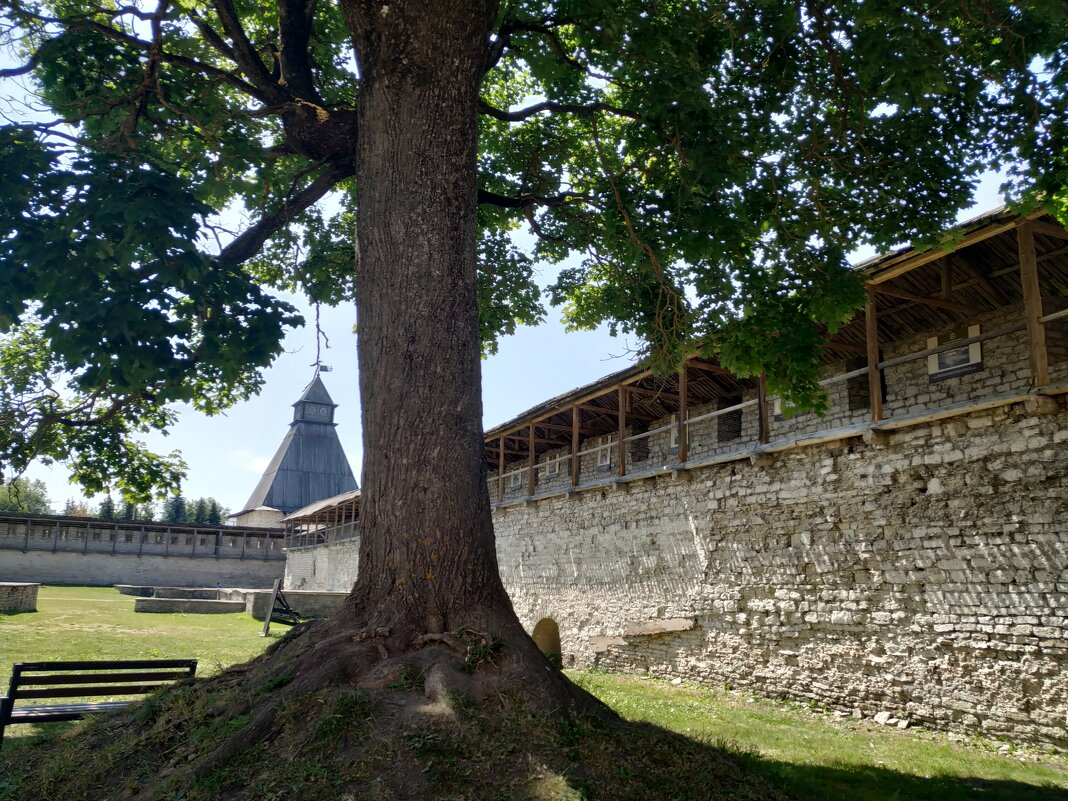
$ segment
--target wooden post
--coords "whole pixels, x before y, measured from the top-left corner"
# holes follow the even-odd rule
[[[142,523],[140,530],[140,534],[138,552],[139,557],[142,555],[143,547],[146,536],[146,526]]]
[[[877,422],[883,419],[882,398],[882,379],[879,367],[879,341],[876,305],[874,294],[869,290],[865,308],[866,334],[866,343],[868,367],[869,405],[871,415],[871,421]]]
[[[1017,233],[1022,289],[1025,308],[1024,312],[1028,344],[1028,351],[1032,383],[1033,388],[1043,386],[1049,382],[1048,359],[1044,325],[1040,319],[1043,315],[1043,305],[1037,269],[1037,261],[1032,223],[1028,221],[1022,223],[1017,229]]]
[[[198,536],[198,529],[194,528],[193,534],[192,551],[191,556],[195,557],[196,555],[197,544]]]
[[[57,552],[59,536],[60,534],[60,522],[56,520],[54,535],[53,546],[52,551],[53,553]]]
[[[86,553],[88,549],[89,538],[90,536],[91,523],[86,523],[86,529],[84,535],[85,538],[83,544],[83,553]]]
[[[169,554],[169,548],[171,537],[171,529],[169,525],[166,529],[165,538],[165,552],[164,556],[167,557]]]
[[[625,440],[626,420],[626,407],[627,393],[625,385],[620,385],[618,389],[618,475],[621,477],[626,475],[626,444]]]
[[[111,552],[113,556],[116,552],[117,545],[119,533],[119,526],[117,522],[115,522],[113,527],[112,538],[112,547]]]
[[[31,521],[27,521],[25,525],[24,537],[23,552],[26,552],[28,549],[28,545],[31,523]]]
[[[248,532],[246,530],[242,532],[242,544],[240,556],[241,559],[244,559]]]
[[[505,461],[505,438],[502,434],[499,438],[498,470],[497,485],[498,504],[504,501],[504,483]]]
[[[535,427],[532,422],[528,428],[528,497],[535,495],[536,477],[535,471],[536,461],[535,438]]]
[[[688,427],[687,414],[688,375],[685,359],[679,371],[679,400],[677,424],[678,428],[678,446],[677,461],[681,464],[686,462],[688,457]]]
[[[580,441],[581,409],[575,405],[572,409],[571,469],[571,486],[574,487],[578,485],[580,477],[581,462],[580,451]]]
[[[763,370],[758,380],[758,439],[761,444],[767,443],[770,438],[769,418],[766,385],[766,374]]]

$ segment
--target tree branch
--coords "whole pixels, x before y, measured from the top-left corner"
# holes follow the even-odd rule
[[[269,97],[272,103],[282,103],[292,98],[276,83],[258,55],[240,23],[239,17],[231,0],[215,0],[213,5],[226,33],[233,43],[233,52],[238,64],[253,84]]]
[[[479,112],[506,122],[520,122],[538,114],[545,112],[572,114],[579,116],[590,116],[602,112],[637,120],[643,119],[640,114],[623,108],[600,102],[586,105],[561,103],[545,101],[514,111],[507,111],[499,109],[488,104],[483,100],[479,101]]]
[[[563,206],[572,201],[577,200],[587,201],[591,199],[588,195],[580,193],[573,193],[567,192],[552,196],[523,195],[518,197],[505,196],[491,191],[479,188],[476,202],[480,204],[494,205],[503,208],[524,209],[538,206],[552,208]]]
[[[291,91],[303,98],[313,102],[322,102],[315,86],[308,46],[312,30],[312,22],[317,4],[317,0],[278,0],[279,12],[279,37],[281,48],[279,55],[281,74],[281,83]]]
[[[316,179],[300,192],[284,201],[279,209],[266,215],[222,250],[219,257],[221,262],[232,265],[239,264],[255,256],[269,237],[323,197],[339,182],[353,174],[355,169],[350,165],[340,164],[331,164]]]

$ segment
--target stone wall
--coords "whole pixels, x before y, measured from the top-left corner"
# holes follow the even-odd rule
[[[870,716],[885,711],[923,725],[1068,747],[1068,414],[1059,399],[1032,398],[886,432],[783,451],[761,466],[744,459],[678,474],[670,473],[497,508],[494,515],[502,577],[528,631],[547,618],[558,624],[565,664],[742,686],[760,694],[825,704]],[[287,564],[286,587],[329,590],[349,587],[356,573],[356,544],[339,543],[291,551]]]
[[[287,590],[331,591],[349,591],[355,582],[357,574],[359,542],[359,537],[339,542],[290,549],[287,554],[283,587]]]
[[[180,586],[216,586],[256,588],[268,587],[284,573],[284,561],[277,559],[254,559],[197,557],[124,554],[112,554],[33,550],[25,551],[0,548],[0,581],[31,581],[46,584],[105,586],[120,584]]]
[[[688,480],[666,476],[499,509],[495,513],[499,557],[506,585],[528,630],[545,617],[558,622],[566,664],[701,680],[873,715],[883,710],[924,725],[1068,746],[1068,415],[1061,404],[1045,402],[1046,414],[1031,414],[1019,403],[873,437],[869,445],[859,438],[779,453],[768,467],[741,461],[691,472]]]
[[[38,588],[39,584],[33,583],[0,582],[0,613],[36,612]]]

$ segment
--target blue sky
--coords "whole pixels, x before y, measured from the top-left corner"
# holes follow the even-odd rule
[[[240,511],[285,433],[292,416],[292,404],[313,376],[316,347],[314,325],[291,332],[285,343],[285,352],[266,373],[262,393],[216,417],[207,417],[190,409],[181,409],[179,421],[166,436],[155,435],[146,439],[150,446],[164,452],[180,450],[190,469],[182,491],[188,497],[213,496],[233,511]],[[483,362],[484,425],[489,428],[540,402],[631,364],[635,342],[612,337],[603,329],[593,332],[565,332],[557,310],[550,309],[547,321],[537,328],[525,328],[502,340],[498,354]],[[362,456],[353,307],[322,308],[321,325],[331,345],[323,354],[323,362],[334,368],[323,380],[338,406],[338,433],[354,472],[359,480]],[[58,510],[67,498],[81,497],[78,487],[70,485],[64,468],[34,465],[27,477],[45,480],[52,503]],[[1000,205],[999,176],[988,175],[979,188],[974,206],[960,215],[961,220]],[[544,268],[540,280],[548,284],[558,268]],[[307,320],[314,320],[314,312],[297,298],[289,298],[300,304]],[[856,253],[857,260],[873,255],[869,252]]]

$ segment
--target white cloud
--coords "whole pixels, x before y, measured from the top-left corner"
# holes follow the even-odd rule
[[[228,457],[230,464],[241,469],[258,475],[263,473],[267,467],[270,461],[269,457],[259,454],[247,449],[238,449],[229,452]]]

